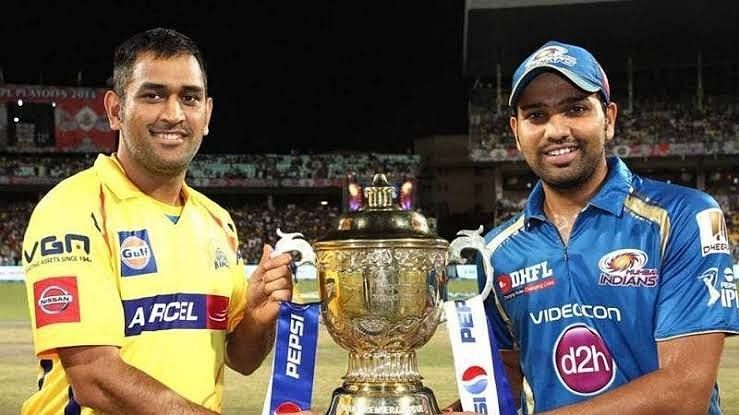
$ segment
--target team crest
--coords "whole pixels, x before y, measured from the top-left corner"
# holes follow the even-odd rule
[[[216,270],[217,270],[224,267],[228,267],[229,265],[229,260],[224,251],[224,250],[219,247],[217,247],[216,249],[215,247],[214,262],[214,266]]]

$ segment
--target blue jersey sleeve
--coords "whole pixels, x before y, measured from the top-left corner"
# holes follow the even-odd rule
[[[513,350],[513,340],[510,332],[507,326],[501,316],[496,305],[496,297],[499,293],[495,286],[484,303],[486,312],[490,326],[500,349],[505,350]],[[486,282],[486,277],[482,262],[482,257],[478,254],[476,258],[477,272],[478,292],[481,292]],[[488,258],[486,260],[490,261],[492,259]]]
[[[717,203],[707,194],[694,192],[678,202],[670,214],[670,234],[667,239],[660,274],[661,283],[658,297],[655,327],[655,340],[663,340],[680,336],[705,332],[718,332],[739,333],[739,303],[737,299],[736,280],[733,273],[725,219]]]

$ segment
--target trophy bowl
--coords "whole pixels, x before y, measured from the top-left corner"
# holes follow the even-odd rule
[[[436,236],[424,216],[416,212],[405,211],[395,204],[395,188],[389,185],[384,175],[375,174],[372,186],[365,189],[366,203],[360,210],[343,215],[325,236],[313,244],[320,293],[322,319],[333,340],[349,352],[348,367],[342,386],[334,391],[327,415],[439,414],[439,408],[432,391],[423,385],[417,366],[415,350],[423,346],[434,334],[442,313],[447,281],[447,241]]]

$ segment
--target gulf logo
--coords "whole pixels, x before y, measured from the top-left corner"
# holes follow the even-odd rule
[[[156,273],[157,269],[156,261],[147,230],[137,230],[135,231],[126,231],[118,232],[120,247],[121,275],[125,277],[145,274]]]
[[[135,235],[132,235],[123,240],[121,244],[121,258],[124,264],[133,269],[140,270],[146,267],[150,260],[151,256],[151,251],[147,242]]]
[[[293,402],[288,401],[280,404],[274,409],[273,415],[285,414],[292,413],[300,412],[303,410],[297,404]]]
[[[470,366],[462,373],[462,385],[470,394],[480,394],[487,388],[488,382],[486,370],[478,366]]]

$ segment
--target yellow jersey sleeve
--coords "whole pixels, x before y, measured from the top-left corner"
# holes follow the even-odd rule
[[[94,181],[84,174],[71,181],[59,186],[51,191],[34,209],[23,240],[23,263],[26,279],[26,289],[34,340],[35,353],[39,356],[55,355],[55,348],[88,345],[108,345],[121,346],[123,341],[123,314],[117,279],[111,267],[111,252],[101,224],[103,211],[95,204],[98,195],[89,195],[90,191],[95,189]]]

